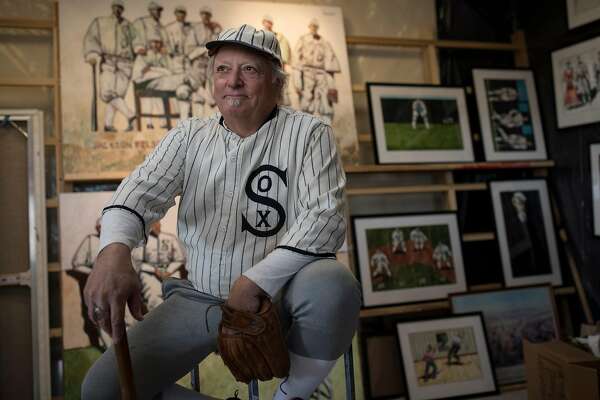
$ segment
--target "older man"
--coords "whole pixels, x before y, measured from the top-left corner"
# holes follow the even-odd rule
[[[244,25],[237,29],[229,29],[207,44],[215,99],[220,112],[208,118],[186,120],[170,131],[146,161],[125,179],[104,211],[100,253],[84,294],[93,319],[117,340],[121,340],[125,302],[136,317],[143,320],[130,330],[128,335],[137,392],[141,398],[149,398],[161,392],[164,398],[185,390],[173,384],[218,347],[228,331],[222,326],[233,312],[244,313],[244,320],[255,320],[270,301],[277,307],[286,336],[283,352],[290,363],[274,399],[308,398],[318,384],[328,375],[336,360],[349,346],[357,324],[360,298],[357,282],[347,268],[335,261],[335,253],[344,241],[346,223],[344,219],[344,176],[331,127],[320,120],[307,114],[278,106],[285,83],[278,42],[273,34]],[[142,317],[140,286],[131,264],[130,250],[144,240],[151,225],[165,214],[180,194],[178,232],[188,255],[189,280],[168,280],[163,287],[165,301],[146,316]],[[118,382],[113,349],[104,354],[89,371],[82,388],[83,398],[117,398]],[[250,354],[240,353],[239,360],[242,370],[253,371]]]

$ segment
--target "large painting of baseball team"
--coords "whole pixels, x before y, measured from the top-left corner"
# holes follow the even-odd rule
[[[560,50],[554,51],[552,57],[555,99],[558,127],[563,128],[596,122],[600,120],[600,38],[595,38]]]
[[[60,1],[60,19],[69,23],[60,25],[61,83],[65,173],[67,177],[106,176],[124,175],[134,168],[178,120],[192,116],[208,116],[217,111],[210,84],[209,58],[204,44],[216,38],[222,30],[246,23],[258,28],[274,31],[280,43],[284,69],[288,75],[288,86],[281,104],[316,115],[332,124],[343,160],[349,162],[356,158],[357,139],[342,11],[336,7],[307,6],[286,4],[205,0],[201,2],[186,0],[161,4],[155,1],[132,0],[126,2],[119,0],[84,3],[74,0]]]
[[[60,211],[61,262],[62,273],[63,341],[65,352],[65,382],[69,390],[79,390],[80,380],[91,364],[112,342],[110,336],[96,326],[89,317],[87,308],[83,300],[83,289],[92,270],[99,248],[100,233],[102,228],[100,217],[102,209],[112,196],[113,192],[96,192],[92,193],[61,193],[59,197]],[[150,311],[162,302],[162,282],[168,278],[185,278],[187,274],[185,253],[176,235],[176,207],[173,207],[162,220],[153,225],[146,244],[135,249],[132,253],[132,264],[140,280],[144,304]],[[126,324],[128,328],[137,322],[126,309]]]
[[[411,399],[436,399],[449,398],[463,395],[489,393],[497,389],[491,364],[480,314],[467,315],[430,320],[398,323],[397,328],[407,382],[408,391]]]
[[[554,228],[548,194],[546,180],[525,180],[523,181],[498,181],[490,184],[502,264],[506,286],[518,286],[548,283],[555,285],[561,285],[562,281]]]
[[[486,160],[495,161],[528,159],[543,159],[547,157],[533,73],[528,70],[500,70],[474,69],[473,75],[479,113]]]
[[[516,288],[478,293],[468,293],[451,296],[451,306],[454,313],[482,312],[487,335],[491,358],[499,384],[513,384],[525,381],[525,371],[523,349],[523,338],[535,344],[558,338],[558,325],[555,311],[554,296],[550,286],[533,286],[532,287]],[[520,304],[517,309],[514,304]]]
[[[465,285],[464,272],[461,249],[455,214],[435,214],[431,215],[421,215],[355,218],[354,223],[361,280],[365,306],[432,300],[444,297],[449,293],[460,291]]]
[[[468,117],[463,89],[426,86],[412,86],[393,84],[367,83],[372,126],[376,144],[376,157],[379,163],[433,162],[456,161],[473,161],[473,157]]]

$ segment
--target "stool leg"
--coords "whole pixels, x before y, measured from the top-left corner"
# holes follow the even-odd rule
[[[346,400],[355,400],[355,389],[354,374],[353,359],[353,355],[352,344],[344,355],[345,372],[346,392]]]
[[[191,385],[193,390],[197,392],[200,392],[200,387],[199,368],[197,364],[192,370],[190,375],[191,379]]]
[[[249,400],[259,400],[259,392],[258,381],[256,380],[251,380],[248,386]]]

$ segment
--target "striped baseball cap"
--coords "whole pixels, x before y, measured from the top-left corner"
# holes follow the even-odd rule
[[[210,55],[213,55],[219,47],[225,44],[234,44],[250,48],[262,53],[275,60],[282,66],[280,46],[274,33],[268,31],[258,30],[250,25],[245,24],[237,28],[233,28],[223,31],[215,40],[207,42],[206,45]]]

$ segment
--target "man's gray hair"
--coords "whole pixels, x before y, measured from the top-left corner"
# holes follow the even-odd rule
[[[262,57],[271,65],[273,78],[272,83],[279,87],[278,100],[278,104],[282,101],[284,96],[284,92],[287,88],[288,82],[288,76],[281,65],[275,60],[268,57]],[[213,87],[213,77],[215,58],[219,51],[217,51],[209,57],[209,61],[207,67],[207,75],[208,79],[209,89],[212,93]]]

